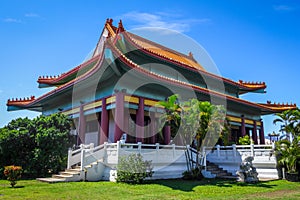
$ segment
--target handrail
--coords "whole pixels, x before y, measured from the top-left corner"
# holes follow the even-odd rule
[[[253,145],[255,144],[247,145],[237,145],[233,144],[232,146],[223,146],[217,145],[213,147],[203,147],[203,149],[202,153],[206,153],[206,155],[205,156],[209,154],[218,158],[224,157],[224,153],[225,155],[226,160],[228,156],[232,156],[232,159],[237,159],[239,155],[240,154],[245,156],[248,155],[255,157],[268,156],[270,160],[272,156],[271,152],[274,150],[274,145]],[[264,152],[267,154],[262,154]]]
[[[69,169],[74,165],[82,163],[81,164],[82,171],[86,164],[90,164],[86,162],[86,159],[91,160],[97,160],[101,159],[94,156],[100,151],[104,149],[106,149],[103,151],[105,151],[103,155],[107,155],[107,151],[115,150],[119,153],[116,154],[119,155],[120,149],[128,148],[136,149],[138,153],[142,153],[142,150],[146,150],[150,149],[159,150],[168,149],[173,150],[174,154],[176,149],[177,150],[186,150],[187,146],[177,146],[174,144],[164,145],[158,144],[160,143],[152,144],[143,144],[139,142],[140,143],[122,143],[119,141],[116,143],[107,143],[107,142],[101,145],[94,147],[93,143],[86,145],[80,145],[80,149],[76,149],[75,151],[69,150],[68,155],[68,164],[67,168]]]

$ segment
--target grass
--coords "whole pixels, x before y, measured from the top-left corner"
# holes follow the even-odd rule
[[[0,200],[5,199],[37,199],[41,200],[58,199],[128,199],[192,199],[232,199],[300,199],[300,184],[281,180],[261,182],[257,184],[252,184],[238,183],[233,181],[221,180],[183,181],[185,180],[167,180],[149,181],[139,185],[131,185],[122,183],[102,182],[81,182],[59,183],[52,184],[44,183],[33,180],[24,180],[18,181],[16,188],[11,188],[8,181],[4,180],[0,180]]]

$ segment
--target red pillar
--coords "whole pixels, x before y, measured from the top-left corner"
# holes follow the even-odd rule
[[[102,101],[102,106],[101,119],[99,131],[100,131],[100,140],[99,145],[103,144],[103,143],[108,141],[108,137],[109,123],[109,119],[106,102],[106,98],[103,98]]]
[[[130,136],[129,125],[129,121],[130,117],[129,106],[127,109],[125,106],[124,111],[124,117],[123,132],[125,132],[127,135],[127,142]]]
[[[164,138],[165,144],[169,144],[170,143],[171,135],[171,127],[169,125],[165,125],[165,127],[163,129],[164,134]]]
[[[140,97],[139,98],[139,103],[137,112],[136,117],[136,142],[143,142],[144,140],[144,98]]]
[[[155,144],[156,142],[156,125],[155,112],[150,112],[150,117],[151,121],[150,124],[151,122],[150,127],[150,131],[151,137],[150,142],[151,144]]]
[[[259,133],[260,140],[260,144],[265,144],[264,130],[263,121],[261,121],[261,125]]]
[[[115,125],[114,142],[115,142],[119,141],[123,133],[124,119],[124,93],[121,91],[117,91],[115,95],[116,95],[115,110],[115,117],[114,115]]]
[[[243,138],[246,134],[245,122],[244,115],[242,115],[241,118],[241,135]]]
[[[79,125],[78,124],[79,128],[78,126],[79,131],[78,144],[84,144],[85,142],[85,131],[86,125],[84,113],[84,107],[81,103],[79,113],[79,121],[78,123]]]
[[[255,119],[254,121],[252,133],[252,138],[254,142],[254,144],[258,144],[257,135],[257,125]]]

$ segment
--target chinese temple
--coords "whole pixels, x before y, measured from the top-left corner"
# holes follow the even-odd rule
[[[230,141],[237,142],[239,137],[247,135],[251,136],[255,144],[264,144],[264,125],[261,116],[296,108],[296,104],[280,104],[268,102],[264,103],[251,102],[240,98],[243,94],[252,92],[259,93],[265,93],[266,86],[265,82],[257,82],[235,81],[210,73],[193,57],[192,53],[184,54],[134,34],[125,30],[121,20],[116,27],[111,19],[107,19],[99,40],[91,57],[86,61],[67,72],[57,76],[42,76],[38,78],[39,88],[54,87],[51,91],[37,98],[33,96],[26,98],[14,98],[7,101],[7,111],[14,111],[24,109],[40,112],[44,115],[61,112],[74,119],[74,133],[78,138],[78,144],[86,144],[93,143],[97,146],[106,142],[118,142],[127,132],[126,142],[139,142],[151,144],[159,143],[168,144],[173,140],[169,126],[161,127],[161,134],[157,134],[158,128],[159,108],[154,108],[158,101],[166,100],[170,95],[178,93],[183,99],[196,98],[202,101],[209,101],[215,104],[219,102],[226,102],[227,115],[231,129]]]

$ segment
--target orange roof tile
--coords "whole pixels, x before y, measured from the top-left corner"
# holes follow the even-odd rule
[[[188,54],[190,55],[185,55],[176,51],[163,46],[153,42],[141,37],[131,33],[127,32],[125,32],[129,35],[133,42],[142,48],[160,56],[179,63],[187,65],[196,69],[199,70],[205,71],[205,70],[193,57],[191,53]]]

